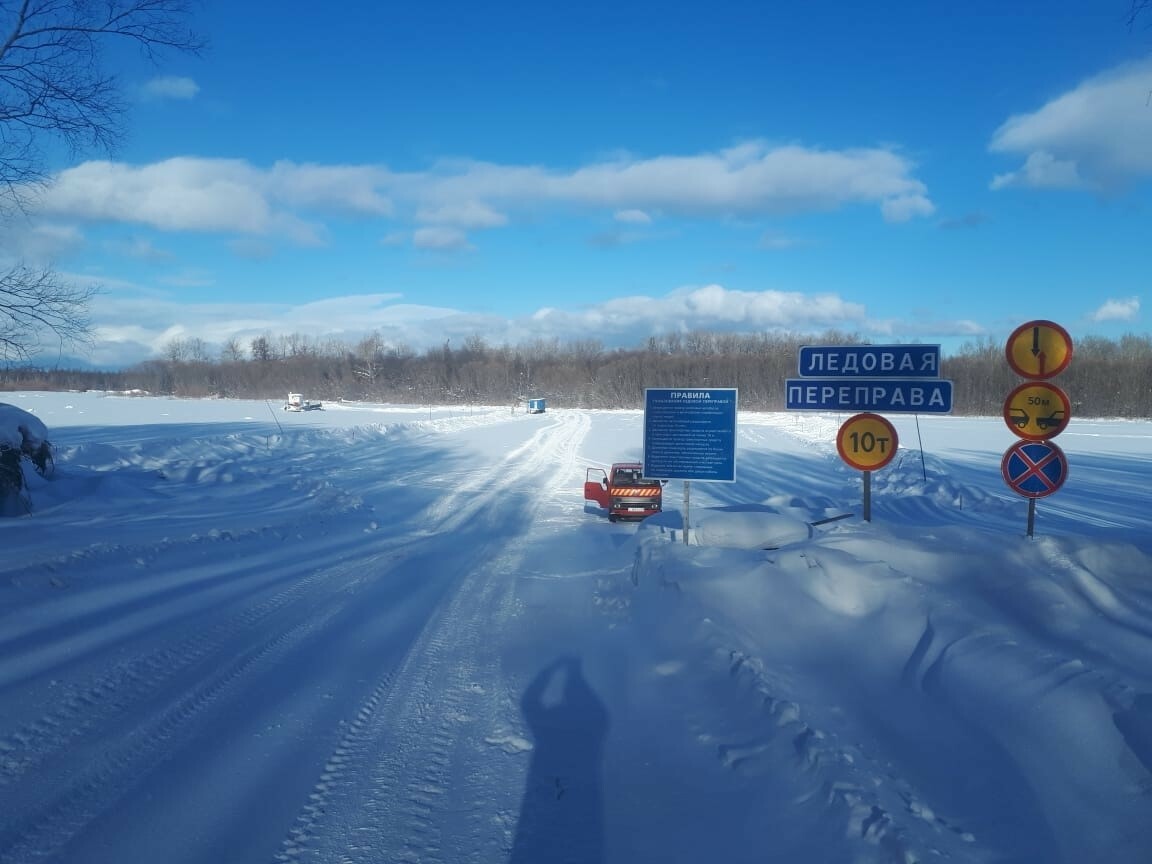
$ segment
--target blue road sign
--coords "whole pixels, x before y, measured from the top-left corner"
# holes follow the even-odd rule
[[[1040,498],[1052,494],[1062,486],[1068,474],[1068,464],[1064,452],[1056,445],[1048,441],[1018,441],[1006,451],[1002,460],[1002,473],[1007,484],[1020,495],[1029,498]]]
[[[953,410],[953,388],[951,380],[941,379],[926,380],[920,379],[872,379],[802,378],[785,380],[787,410],[800,410],[848,412],[946,414]]]
[[[849,346],[801,346],[799,350],[798,374],[803,377],[901,378],[905,379],[940,378],[940,345],[854,345]]]
[[[657,479],[705,480],[730,482],[735,480],[735,451],[738,392],[735,388],[647,388],[645,394],[643,470],[646,477]]]

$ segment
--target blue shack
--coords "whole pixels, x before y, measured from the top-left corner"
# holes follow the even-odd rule
[[[545,413],[546,401],[544,398],[533,398],[528,400],[528,413],[535,414],[540,414]]]

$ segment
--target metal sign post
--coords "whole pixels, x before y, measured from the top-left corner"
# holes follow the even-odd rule
[[[863,472],[863,517],[865,522],[871,522],[871,471],[887,466],[895,456],[899,446],[897,433],[890,421],[880,415],[869,413],[862,413],[853,416],[844,422],[838,431],[836,443],[838,452],[845,463]]]
[[[1007,450],[1002,460],[1001,470],[1006,483],[1018,494],[1029,499],[1027,534],[1029,538],[1033,537],[1037,499],[1055,493],[1065,482],[1068,472],[1067,457],[1055,443],[1020,440]]]
[[[1013,491],[1029,499],[1026,535],[1031,539],[1034,535],[1036,499],[1052,494],[1062,486],[1068,474],[1068,461],[1060,448],[1047,441],[1064,431],[1071,417],[1071,403],[1065,391],[1043,380],[1059,375],[1071,363],[1073,348],[1071,337],[1063,327],[1051,321],[1042,319],[1028,322],[1016,328],[1008,338],[1005,348],[1006,359],[1012,370],[1027,380],[1009,393],[1003,405],[1003,417],[1008,428],[1021,440],[1007,450],[1002,460],[1001,471],[1006,483]]]
[[[684,528],[683,532],[685,545],[689,545],[690,511],[690,480],[684,480]]]
[[[842,424],[837,436],[837,449],[846,464],[863,472],[863,519],[871,520],[871,472],[887,465],[895,455],[898,445],[896,430],[879,412],[915,414],[919,436],[919,414],[949,414],[953,407],[953,381],[940,378],[940,345],[832,345],[800,347],[798,370],[799,378],[785,378],[785,409],[827,412],[860,412]],[[921,441],[922,467],[927,481]]]
[[[734,482],[738,391],[734,388],[646,388],[645,393],[643,470],[645,477],[662,480],[679,479],[684,481],[684,541],[687,545],[690,525],[690,480]]]

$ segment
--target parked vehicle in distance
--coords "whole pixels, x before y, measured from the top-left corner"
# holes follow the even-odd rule
[[[662,511],[662,494],[663,484],[660,480],[644,478],[642,464],[638,462],[613,463],[608,472],[601,468],[587,468],[584,489],[584,499],[596,502],[600,508],[607,510],[609,521],[614,522],[620,519],[640,520]]]
[[[296,412],[314,410],[322,410],[323,406],[321,402],[317,401],[305,400],[302,394],[298,393],[289,393],[286,401],[283,406],[283,410]]]

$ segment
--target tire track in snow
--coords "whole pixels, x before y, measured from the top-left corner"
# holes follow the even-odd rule
[[[307,852],[308,842],[315,834],[319,825],[332,805],[332,792],[349,781],[349,766],[356,763],[365,750],[372,733],[371,722],[382,701],[392,686],[394,675],[390,674],[379,682],[361,708],[325,764],[314,790],[309,796],[309,803],[305,805],[275,858],[279,862],[293,862]]]
[[[207,632],[131,660],[76,686],[55,708],[6,737],[0,754],[5,780],[0,787],[19,788],[22,800],[6,807],[0,845],[23,856],[52,857],[195,735],[257,676],[271,672],[309,636],[324,629],[343,602],[335,596],[365,578],[386,579],[402,565],[382,559],[406,546],[402,560],[424,557],[435,563],[441,541],[418,536],[387,544],[387,549],[344,566],[306,570],[290,577],[298,581]],[[464,513],[453,507],[439,531],[459,530],[466,526],[465,516],[481,517],[522,479],[530,479],[533,468],[548,468],[549,458],[573,459],[575,440],[587,429],[586,417],[540,429],[520,451],[522,461],[493,467],[489,481],[480,483],[474,504]],[[325,773],[301,817],[301,836],[310,836],[309,820],[319,820],[333,779],[353,762],[349,756],[391,686],[391,673],[378,683],[361,709],[362,716],[330,758]],[[435,804],[436,772],[447,770],[452,728],[442,716],[440,732],[427,756],[425,782],[406,796],[415,803],[404,819],[410,825],[431,824],[417,803],[423,794],[425,810]],[[472,622],[468,628],[452,624],[418,654],[421,665],[458,648],[455,636],[467,632],[466,643],[476,649],[482,641]],[[185,613],[180,597],[152,596],[149,590],[135,600],[144,606],[169,603]],[[78,774],[70,770],[77,754],[98,746],[105,749]],[[272,639],[254,643],[252,637],[278,616],[285,617]],[[106,742],[93,732],[119,725],[133,731],[114,733]],[[328,614],[307,620],[319,600],[331,603]],[[473,546],[459,562],[462,575],[472,563],[471,555],[484,550]],[[182,627],[194,626],[212,610],[199,609]],[[214,668],[210,677],[194,679],[187,688],[179,682]],[[456,692],[447,684],[424,693]],[[229,660],[237,655],[251,658],[240,666]],[[219,567],[216,558],[195,566]],[[165,550],[175,556],[182,543]],[[219,669],[233,669],[221,680]],[[495,554],[500,542],[488,544]]]
[[[355,862],[421,862],[425,864],[490,859],[492,826],[478,814],[492,811],[494,800],[508,795],[509,790],[488,788],[461,789],[453,781],[459,762],[474,757],[474,744],[485,736],[475,729],[504,711],[504,698],[495,676],[495,646],[485,639],[488,631],[500,632],[501,622],[512,614],[511,590],[522,552],[506,537],[494,537],[479,546],[462,548],[455,560],[450,550],[443,553],[464,571],[454,593],[429,622],[396,669],[381,682],[362,705],[335,750],[274,860],[279,864],[309,860]],[[559,492],[555,477],[575,471],[578,449],[591,424],[587,413],[572,413],[539,430],[491,469],[455,487],[430,510],[437,522],[428,529],[434,535],[457,531],[498,504],[512,490],[538,480],[541,473],[551,479],[540,496],[528,496],[533,511]],[[357,774],[347,769],[350,763],[369,767]],[[472,498],[461,506],[454,501],[458,494]],[[520,789],[512,790],[511,807],[518,803]],[[533,513],[528,512],[524,524],[531,525]]]
[[[342,584],[361,570],[363,561],[331,568],[319,568],[295,578],[289,585],[276,590],[277,584],[256,587],[257,601],[205,630],[196,626],[190,636],[149,653],[135,656],[80,683],[71,685],[53,709],[0,738],[0,788],[12,785],[34,769],[54,758],[95,729],[111,726],[174,679],[198,667],[211,667],[222,657],[230,656],[232,643],[290,606],[303,604],[309,607],[320,599],[317,588],[329,593],[334,582]],[[275,593],[263,597],[269,589]]]
[[[579,445],[590,427],[591,421],[587,413],[557,413],[552,423],[537,430],[529,439],[506,455],[500,463],[483,472],[474,473],[462,482],[457,484],[430,509],[429,518],[434,524],[429,533],[450,532],[467,523],[508,493],[525,489],[534,476],[558,463],[566,467],[574,466]],[[545,493],[555,487],[558,472],[553,471],[552,478],[538,487]]]
[[[50,859],[133,788],[200,733],[213,718],[227,714],[229,702],[244,694],[260,676],[274,675],[306,641],[330,631],[336,618],[348,607],[348,594],[357,592],[371,573],[390,573],[395,563],[405,561],[413,540],[406,538],[386,544],[372,555],[291,575],[294,582],[266,597],[267,591],[256,592],[257,602],[205,631],[153,652],[137,656],[79,685],[53,710],[0,740],[0,811],[5,815],[0,827],[0,862]],[[194,629],[205,613],[201,612],[187,626]]]
[[[312,633],[323,628],[339,611],[332,607],[322,614],[314,612],[296,625],[226,663],[153,716],[121,734],[78,773],[71,764],[58,765],[38,776],[36,788],[25,788],[19,804],[10,803],[6,818],[8,827],[0,834],[0,848],[5,848],[7,860],[23,862],[49,858],[63,848],[88,823],[112,804],[132,782],[166,759],[170,751],[195,730],[196,721],[243,684],[244,680],[262,667],[272,666]]]
[[[395,671],[389,674],[365,701],[331,755],[312,793],[274,859],[279,864],[318,860],[353,864],[383,861],[454,864],[479,848],[480,841],[445,846],[444,827],[452,822],[457,833],[466,829],[457,823],[471,811],[491,804],[491,797],[462,803],[452,781],[462,731],[475,725],[477,716],[487,713],[485,703],[500,695],[486,674],[492,663],[492,646],[483,644],[488,626],[499,630],[501,620],[509,614],[506,593],[519,556],[499,553],[494,543],[495,564],[466,575],[459,589],[419,636]]]

